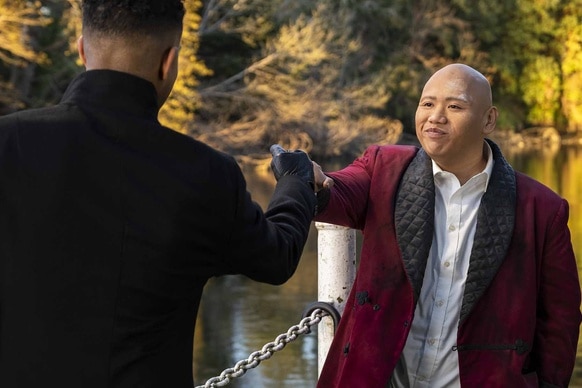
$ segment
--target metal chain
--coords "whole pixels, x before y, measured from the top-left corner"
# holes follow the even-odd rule
[[[270,358],[274,353],[283,349],[288,343],[296,339],[301,335],[311,333],[310,327],[319,323],[323,317],[330,315],[329,313],[321,309],[314,309],[309,316],[307,316],[300,321],[298,325],[294,325],[285,333],[280,335],[272,342],[265,344],[261,350],[251,353],[249,357],[236,363],[234,367],[226,369],[218,376],[208,379],[204,385],[194,387],[197,388],[213,388],[225,386],[231,382],[231,379],[237,378],[243,375],[250,369],[257,367],[263,361]]]

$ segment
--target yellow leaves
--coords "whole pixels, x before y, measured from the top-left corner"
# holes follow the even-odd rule
[[[77,53],[77,40],[82,34],[82,13],[80,0],[67,0],[69,6],[66,10],[64,15],[65,25],[64,27],[65,35],[69,37],[69,48],[65,54],[69,56],[76,55]],[[81,58],[77,58],[76,62],[78,66],[82,66]]]
[[[563,112],[568,121],[567,131],[572,132],[582,132],[582,69],[577,70],[579,71],[565,73],[563,79],[563,91],[561,103]],[[579,67],[582,62],[578,62]]]
[[[305,143],[311,147],[320,147],[314,151],[320,155],[335,155],[354,147],[350,144],[355,140],[357,144],[395,142],[403,130],[400,122],[379,117],[372,111],[383,108],[391,96],[385,81],[385,75],[381,70],[374,75],[355,77],[345,71],[355,72],[354,68],[362,64],[355,59],[363,46],[358,34],[354,34],[350,22],[355,17],[349,8],[322,2],[309,14],[304,13],[280,29],[278,35],[267,43],[265,55],[276,55],[276,60],[268,66],[253,70],[252,76],[247,77],[247,91],[262,96],[270,105],[271,109],[261,111],[261,116],[270,123],[269,130],[277,141],[285,139],[290,127],[303,136],[310,136]],[[325,142],[311,140],[325,137]],[[270,118],[263,117],[271,112]]]
[[[553,125],[556,113],[559,108],[560,90],[560,72],[559,65],[550,57],[537,56],[536,59],[525,66],[521,80],[523,95],[523,99],[530,107],[528,114],[528,122],[538,125]]]
[[[43,15],[42,4],[38,1],[34,2],[18,1],[12,1],[2,0],[0,4],[2,11],[0,15],[0,61],[12,66],[24,66],[27,62],[44,63],[47,61],[47,56],[43,53],[35,52],[34,43],[29,35],[29,31],[31,27],[45,26],[50,22],[50,18]]]
[[[567,132],[573,132],[582,131],[582,26],[580,23],[580,18],[572,9],[571,14],[566,12],[561,24],[561,29],[557,35],[559,40],[563,42],[559,47],[561,51],[562,86],[563,92],[561,101],[563,114],[567,119]]]
[[[268,43],[267,48],[268,52],[275,52],[281,57],[281,61],[290,64],[289,68],[290,74],[299,75],[311,68],[329,63],[341,63],[345,57],[361,49],[362,45],[357,39],[349,38],[349,27],[345,28],[329,23],[336,18],[330,18],[331,10],[321,3],[315,11],[310,15],[303,14],[291,24],[282,27],[277,37]]]
[[[278,142],[289,148],[301,148],[307,151],[314,151],[319,155],[336,155],[364,144],[396,142],[402,131],[402,124],[398,121],[379,117],[376,110],[382,110],[391,96],[383,71],[368,74],[361,70],[369,66],[369,62],[359,61],[363,47],[360,34],[354,31],[352,23],[356,16],[354,9],[332,2],[318,2],[311,9],[298,15],[279,27],[277,34],[266,40],[261,56],[241,72],[214,86],[205,89],[203,93],[206,105],[206,111],[223,119],[214,121],[209,125],[218,127],[217,132],[208,131],[200,138],[239,153],[262,152],[268,148],[263,145]],[[355,140],[358,146],[351,144]]]
[[[325,45],[327,32],[324,26],[317,23],[310,22],[310,19],[303,15],[295,24],[285,26],[282,28],[278,38],[271,42],[269,46],[276,50],[278,54],[301,64],[301,67],[310,66],[315,66],[322,62],[333,58],[333,53],[327,51]]]
[[[186,9],[186,14],[184,20],[184,31],[181,44],[179,63],[179,75],[173,90],[166,103],[160,111],[159,118],[161,123],[181,133],[189,133],[189,125],[194,121],[194,113],[199,103],[199,96],[196,90],[197,82],[197,77],[210,75],[211,71],[200,61],[196,58],[196,54],[199,44],[199,39],[197,33],[201,19],[197,12],[201,8],[202,4],[200,0],[185,0],[184,4]]]

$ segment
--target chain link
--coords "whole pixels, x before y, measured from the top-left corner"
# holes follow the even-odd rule
[[[309,316],[307,316],[300,321],[298,325],[294,325],[285,333],[281,334],[272,342],[265,344],[261,350],[251,353],[249,357],[236,363],[234,367],[226,369],[218,376],[208,379],[204,385],[197,386],[194,388],[213,388],[226,386],[231,380],[242,376],[249,370],[255,368],[263,361],[270,358],[276,352],[280,351],[289,343],[296,339],[301,335],[311,333],[310,327],[319,323],[323,317],[330,315],[329,313],[321,309],[314,309]]]

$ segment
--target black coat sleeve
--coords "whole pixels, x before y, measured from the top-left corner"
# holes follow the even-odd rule
[[[231,268],[229,272],[243,274],[257,281],[275,284],[282,284],[292,276],[296,269],[308,236],[310,224],[314,215],[316,202],[315,194],[309,184],[295,175],[281,177],[276,186],[272,197],[265,213],[260,206],[252,200],[250,193],[246,189],[246,184],[241,171],[237,169],[235,173],[237,183],[236,204],[236,210],[227,247],[225,260]]]

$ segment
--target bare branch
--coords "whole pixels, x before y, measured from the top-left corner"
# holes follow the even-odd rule
[[[262,59],[248,67],[242,71],[232,76],[218,84],[206,88],[200,91],[201,94],[206,93],[206,94],[217,91],[223,90],[234,83],[243,79],[246,74],[252,73],[258,70],[267,66],[271,63],[277,58],[277,54],[271,54]]]

